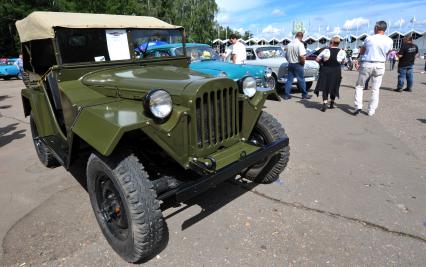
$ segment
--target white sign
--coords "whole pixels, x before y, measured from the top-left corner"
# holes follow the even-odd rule
[[[116,60],[123,60],[130,59],[130,55],[128,42],[126,30],[120,29],[116,29],[118,30],[106,30],[106,33],[107,45],[110,58],[111,61]]]

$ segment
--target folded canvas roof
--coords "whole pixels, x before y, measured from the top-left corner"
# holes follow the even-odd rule
[[[75,28],[107,28],[111,29],[130,28],[159,29],[176,29],[183,28],[180,26],[172,25],[156,18],[147,16],[138,16],[116,15],[103,14],[81,13],[53,12],[36,11],[32,13],[25,18],[16,22],[16,26],[20,37],[21,42],[24,42],[41,39],[54,38],[54,27]]]

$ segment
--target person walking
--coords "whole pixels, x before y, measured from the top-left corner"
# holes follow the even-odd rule
[[[388,58],[390,62],[390,70],[393,71],[394,69],[395,64],[397,60],[397,57],[398,53],[396,49],[391,49],[393,50],[389,53]]]
[[[341,74],[341,65],[345,60],[347,56],[344,50],[339,48],[340,41],[340,37],[333,37],[330,43],[330,47],[325,49],[317,56],[316,61],[320,63],[322,61],[322,65],[319,77],[315,91],[315,95],[319,96],[319,91],[322,91],[323,103],[321,110],[324,113],[327,109],[327,104],[329,95],[330,97],[330,109],[334,109],[334,102],[336,97],[339,97],[339,89],[342,77]]]
[[[231,62],[234,64],[243,64],[246,59],[246,50],[245,45],[238,41],[236,34],[231,34],[229,40],[232,45],[227,50],[224,56],[226,59],[229,55],[230,56]]]
[[[426,54],[425,52],[423,58],[425,61],[424,71],[420,72],[423,74],[426,73]]]
[[[402,88],[403,88],[405,79],[407,80],[407,87],[403,90],[410,92],[412,91],[414,75],[413,74],[414,64],[415,58],[419,51],[417,45],[413,44],[411,36],[406,36],[403,40],[403,44],[398,54],[399,59],[398,66],[398,80],[397,87],[394,91],[401,92]]]
[[[285,85],[284,100],[291,99],[290,93],[294,77],[297,79],[298,86],[302,93],[302,99],[309,99],[313,96],[307,94],[305,79],[304,78],[304,69],[306,50],[302,42],[303,36],[303,32],[297,32],[293,41],[288,44],[287,49],[286,58],[288,62],[288,67],[287,80]]]
[[[379,100],[379,91],[385,71],[385,64],[387,55],[393,47],[393,40],[384,34],[387,28],[387,23],[384,21],[379,21],[375,23],[374,32],[375,34],[366,38],[364,42],[364,46],[360,48],[360,62],[355,62],[356,69],[359,69],[359,73],[355,88],[355,102],[354,100],[355,110],[354,115],[358,115],[362,111],[363,105],[363,92],[366,80],[370,78],[372,93],[368,109],[368,115],[373,116],[378,106]]]
[[[19,69],[18,78],[22,80],[23,78],[24,69],[23,68],[23,57],[21,53],[18,58],[14,63],[15,66]]]

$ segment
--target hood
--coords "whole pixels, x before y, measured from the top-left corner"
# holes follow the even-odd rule
[[[234,64],[220,61],[216,60],[208,60],[204,61],[198,61],[190,63],[190,69],[207,74],[215,76],[219,76],[222,71],[226,73],[228,78],[235,80],[241,79],[243,77],[248,75],[252,76],[256,78],[263,78],[266,68],[262,66],[258,66],[241,64]]]
[[[171,95],[180,94],[190,83],[203,79],[210,78],[212,77],[201,73],[195,72],[187,68],[171,66],[133,66],[114,68],[107,69],[90,73],[81,78],[83,85],[91,86],[99,90],[103,88],[116,91],[130,90],[134,92],[140,91],[141,92],[147,91],[154,88],[159,88],[166,89]]]

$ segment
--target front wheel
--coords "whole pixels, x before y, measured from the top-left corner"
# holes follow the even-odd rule
[[[272,76],[268,78],[267,77],[266,83],[267,87],[272,89],[273,90],[277,90],[277,81],[275,77],[276,76]]]
[[[96,218],[105,237],[113,249],[125,260],[133,263],[151,258],[157,254],[165,237],[165,225],[156,193],[147,173],[142,165],[134,155],[118,152],[107,158],[93,153],[89,158],[87,166],[87,185],[92,207]]]
[[[261,160],[249,168],[242,176],[254,182],[267,184],[273,182],[278,179],[280,174],[285,168],[289,160],[289,145],[276,152],[278,153]],[[278,139],[287,137],[284,130],[279,122],[271,115],[269,113],[263,112],[260,117],[250,137],[251,143],[261,146],[267,145]]]

